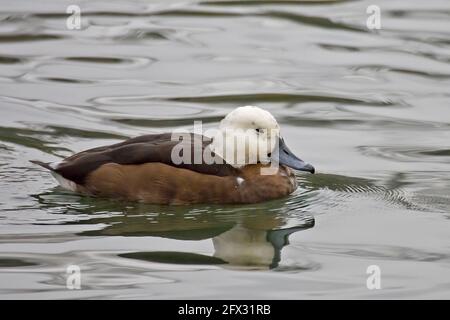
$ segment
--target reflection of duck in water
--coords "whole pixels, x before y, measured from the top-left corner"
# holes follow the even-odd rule
[[[275,229],[271,230],[257,229],[241,224],[237,224],[226,231],[211,238],[214,246],[214,252],[213,256],[208,256],[203,254],[199,254],[176,252],[163,252],[159,251],[147,252],[138,252],[121,254],[122,257],[155,262],[182,264],[217,264],[222,265],[227,268],[261,269],[276,268],[280,261],[282,248],[289,244],[288,239],[289,235],[295,232],[313,227],[315,220],[309,220],[308,223],[300,226],[283,229]],[[196,240],[204,240],[204,238],[200,238]]]
[[[119,255],[122,257],[164,263],[201,265],[202,264],[213,265],[218,264],[228,268],[253,268],[261,269],[277,267],[280,261],[281,251],[288,243],[288,236],[295,232],[313,227],[315,222],[311,216],[305,216],[301,219],[288,219],[284,213],[261,208],[233,209],[238,211],[231,213],[221,212],[222,208],[209,208],[203,212],[190,216],[189,213],[179,207],[169,207],[176,209],[164,211],[160,214],[151,218],[144,215],[119,216],[107,218],[95,218],[81,223],[107,224],[106,228],[99,230],[82,232],[81,235],[88,236],[104,236],[159,237],[181,241],[197,241],[211,239],[215,252],[211,255],[196,252],[162,251],[130,252]],[[192,219],[186,219],[186,215],[192,217]],[[142,209],[147,211],[148,207]],[[148,241],[158,241],[149,239]]]
[[[281,260],[281,251],[283,247],[289,244],[288,239],[289,235],[295,232],[313,227],[314,223],[312,223],[301,226],[283,229],[266,230],[250,229],[242,225],[237,225],[224,233],[212,239],[215,250],[214,256],[226,261],[229,265],[234,267],[267,268],[276,268]]]
[[[218,132],[211,138],[194,134],[155,134],[136,137],[117,144],[92,149],[78,153],[58,163],[51,164],[33,161],[50,170],[62,187],[85,194],[159,204],[228,203],[255,203],[283,197],[293,192],[297,186],[296,178],[290,168],[314,173],[314,167],[297,158],[287,147],[281,137],[278,123],[270,113],[257,107],[248,106],[235,109],[222,120]],[[277,169],[263,172],[272,165],[276,165]]]

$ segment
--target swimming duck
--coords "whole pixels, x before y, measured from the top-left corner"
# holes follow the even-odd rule
[[[62,188],[87,195],[105,197],[156,204],[186,204],[205,203],[228,204],[255,203],[287,196],[297,188],[297,182],[292,169],[314,173],[314,167],[298,158],[289,150],[280,134],[279,125],[273,116],[267,111],[254,106],[247,106],[234,109],[220,122],[219,129],[210,137],[201,134],[187,133],[176,134],[172,133],[152,134],[132,138],[123,142],[82,151],[59,162],[47,163],[36,161],[32,162],[48,169]]]

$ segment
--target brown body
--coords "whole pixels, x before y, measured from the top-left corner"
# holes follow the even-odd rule
[[[171,134],[157,134],[133,138],[117,144],[87,150],[74,155],[64,160],[56,166],[36,161],[32,161],[50,170],[61,183],[61,177],[71,189],[84,194],[157,204],[234,203],[255,203],[287,196],[296,189],[297,183],[293,173],[287,166],[280,166],[276,173],[271,175],[261,175],[262,164],[249,165],[239,168],[235,168],[225,162],[212,164],[201,163],[197,164],[173,164],[171,156],[172,148],[180,142],[171,139]],[[192,135],[190,140],[181,142],[193,147],[195,142],[201,140],[202,151],[206,149],[212,141],[208,138],[198,135]]]
[[[249,165],[241,169],[240,176],[219,176],[204,174],[185,169],[177,168],[161,163],[149,163],[138,165],[122,165],[110,163],[102,166],[89,174],[84,185],[78,187],[78,191],[88,194],[158,204],[184,204],[207,203],[256,203],[286,196],[294,191],[297,185],[294,174],[288,167],[281,167],[275,175],[260,175],[261,165]]]

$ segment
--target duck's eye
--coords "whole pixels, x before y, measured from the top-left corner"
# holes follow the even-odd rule
[[[261,133],[263,130],[264,129],[257,128],[255,129],[257,133]]]

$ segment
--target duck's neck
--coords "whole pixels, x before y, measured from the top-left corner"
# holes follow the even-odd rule
[[[211,144],[209,145],[211,150],[216,155],[220,157],[228,164],[236,168],[241,168],[246,165],[245,161],[239,157],[240,155],[239,150],[236,150],[235,141],[234,136],[225,135],[222,131],[218,131],[212,138]],[[242,156],[245,157],[245,152]]]

